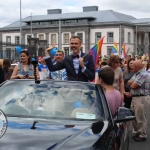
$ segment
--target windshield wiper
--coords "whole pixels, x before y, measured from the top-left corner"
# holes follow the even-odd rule
[[[98,121],[98,119],[89,119],[75,118],[60,117],[58,116],[41,116],[29,115],[25,115],[11,114],[6,114],[7,117],[11,117],[26,118],[38,118],[40,120],[41,118],[42,122],[44,118],[44,120],[47,119],[59,119],[63,120],[78,121]]]

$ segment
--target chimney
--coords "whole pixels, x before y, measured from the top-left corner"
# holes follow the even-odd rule
[[[62,13],[62,9],[48,9],[47,12],[47,14],[61,14]]]
[[[87,6],[83,7],[83,12],[96,11],[98,11],[98,6]]]

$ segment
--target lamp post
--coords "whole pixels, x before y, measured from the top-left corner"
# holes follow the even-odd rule
[[[21,8],[21,0],[20,1],[20,46],[22,43],[22,21]]]
[[[137,49],[137,24],[136,26],[136,39],[134,40],[136,40],[135,53],[138,54]]]
[[[122,44],[121,41],[122,43],[121,37],[122,33],[121,32],[122,26],[120,24],[120,29],[119,42],[119,47],[120,49],[119,54],[122,55]]]
[[[31,39],[32,37],[32,11],[31,13]]]
[[[59,42],[58,49],[61,49],[61,17],[60,15],[59,22]]]

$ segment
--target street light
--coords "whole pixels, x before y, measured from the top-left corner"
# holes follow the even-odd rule
[[[136,40],[135,38],[136,42],[135,53],[138,54],[137,49],[137,24],[136,26]]]
[[[59,22],[59,42],[58,49],[61,49],[61,17],[60,15]]]
[[[20,1],[20,46],[22,43],[22,22],[21,9],[21,0]]]
[[[32,37],[32,11],[31,13],[31,39]]]

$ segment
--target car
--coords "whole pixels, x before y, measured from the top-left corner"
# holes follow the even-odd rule
[[[10,65],[12,66],[10,67],[16,67],[14,66],[18,65],[18,63],[14,63]]]
[[[9,149],[14,150],[99,150],[127,150],[129,146],[129,121],[135,119],[133,112],[129,109],[121,107],[118,110],[116,117],[113,117],[108,106],[104,92],[101,86],[92,83],[88,83],[71,81],[62,81],[46,80],[38,81],[21,79],[19,80],[9,80],[0,85],[0,149],[3,150]]]

